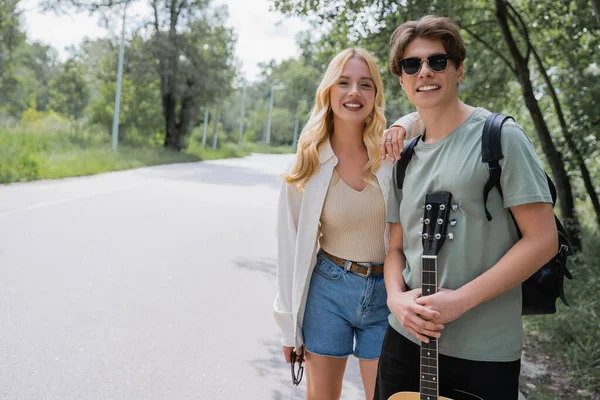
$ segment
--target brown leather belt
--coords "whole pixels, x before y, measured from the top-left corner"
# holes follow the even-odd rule
[[[367,278],[373,275],[378,275],[383,274],[383,265],[379,265],[375,266],[371,263],[363,262],[356,262],[348,260],[343,259],[330,254],[322,249],[323,254],[326,256],[337,265],[346,270],[356,274],[365,278]]]

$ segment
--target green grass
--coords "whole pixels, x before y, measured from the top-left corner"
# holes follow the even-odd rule
[[[211,147],[202,148],[201,144],[191,141],[188,147],[185,151],[188,154],[193,155],[197,157],[201,160],[210,160],[219,159],[240,157],[245,156],[251,153],[238,148],[237,144],[229,143],[225,143],[220,147],[213,151]]]
[[[536,387],[536,389],[530,390],[526,392],[526,396],[527,400],[560,400],[565,399],[556,394],[548,388],[541,386],[543,387]]]
[[[241,157],[254,153],[267,153],[274,154],[291,153],[295,151],[291,146],[275,147],[252,143],[243,143],[241,150],[237,144],[225,143],[214,152],[210,147],[204,148],[196,141],[190,141],[190,145],[185,151],[179,152],[170,151],[158,146],[120,143],[117,152],[112,152],[110,138],[106,133],[86,130],[79,133],[61,133],[41,128],[37,128],[33,130],[21,129],[0,130],[0,183],[6,183],[87,175],[118,170],[166,164]]]
[[[190,154],[174,152],[158,148],[133,148],[125,146],[120,146],[117,152],[112,152],[110,148],[70,149],[65,151],[52,153],[43,153],[36,156],[38,161],[39,169],[38,179],[48,179],[95,174],[105,172],[165,164],[200,161],[198,157]]]
[[[269,146],[264,144],[250,143],[243,143],[242,148],[245,151],[252,153],[275,154],[292,154],[296,152],[295,148],[291,146],[281,146],[277,147]]]
[[[21,129],[0,130],[0,183],[20,182],[41,179],[51,179],[95,174],[105,172],[156,165],[240,157],[248,155],[253,152],[260,153],[288,153],[294,150],[290,147],[272,148],[268,146],[245,143],[241,150],[236,144],[226,143],[214,151],[210,148],[203,149],[198,143],[192,141],[188,149],[181,152],[170,151],[161,147],[149,145],[143,146],[120,143],[116,152],[112,152],[109,136],[104,133],[85,131],[78,133],[60,133],[39,129],[34,131]]]
[[[296,152],[295,148],[291,146],[271,146],[264,144],[244,142],[241,148],[241,150],[237,144],[231,143],[226,143],[220,148],[218,148],[214,153],[210,147],[203,149],[200,144],[196,141],[191,140],[186,151],[191,154],[197,155],[204,160],[233,157],[239,156],[239,154],[248,155],[252,153],[271,154],[291,154]]]

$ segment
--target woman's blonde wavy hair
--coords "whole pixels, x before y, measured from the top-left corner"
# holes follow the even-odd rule
[[[368,182],[373,182],[372,176],[379,168],[381,164],[380,139],[386,125],[384,110],[385,101],[380,73],[373,57],[366,50],[359,48],[349,48],[336,55],[329,64],[316,92],[314,105],[310,113],[309,119],[302,131],[298,144],[296,159],[295,163],[289,172],[283,175],[286,182],[296,184],[299,190],[303,189],[308,180],[317,172],[320,166],[318,148],[329,136],[333,131],[333,113],[330,102],[330,89],[339,79],[348,60],[356,56],[366,62],[372,79],[374,83],[375,93],[374,109],[370,117],[366,119],[363,135],[363,140],[368,152],[369,160],[362,171],[363,179]]]

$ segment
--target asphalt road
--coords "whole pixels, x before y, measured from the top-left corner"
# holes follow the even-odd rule
[[[305,386],[292,387],[289,368],[281,359],[277,328],[270,313],[275,290],[275,210],[279,185],[277,177],[290,160],[290,155],[255,155],[242,159],[163,166],[77,178],[0,186],[0,400],[44,399],[65,400],[303,399]],[[350,361],[342,399],[360,399],[362,391],[356,361]]]

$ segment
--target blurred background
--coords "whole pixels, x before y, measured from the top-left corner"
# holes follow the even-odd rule
[[[387,124],[413,110],[386,64],[390,34],[401,23],[430,13],[450,17],[460,26],[468,51],[460,97],[464,102],[511,115],[526,129],[560,194],[555,210],[567,226],[572,244],[579,250],[570,265],[575,280],[565,282],[570,308],[560,305],[557,315],[527,317],[523,392],[530,399],[557,399],[600,398],[600,198],[600,0],[372,0],[0,0],[0,184],[89,175],[141,167],[251,156],[248,164],[207,164],[199,169],[220,168],[260,170],[274,180],[290,156],[255,157],[259,154],[279,153],[292,154],[311,107],[316,88],[331,57],[346,47],[361,46],[376,54],[385,84]],[[9,191],[15,185],[1,185],[0,194],[0,217],[11,217],[24,198],[37,199],[36,191],[20,185],[18,194]],[[264,251],[268,261],[251,264],[273,271],[273,244]],[[18,267],[21,259],[4,248],[5,266]],[[11,234],[6,225],[0,231],[4,240]],[[272,241],[271,225],[264,233]],[[13,220],[11,226],[21,226],[23,221]]]

